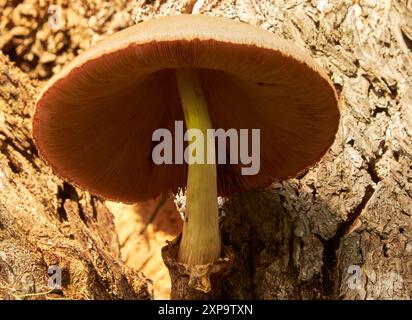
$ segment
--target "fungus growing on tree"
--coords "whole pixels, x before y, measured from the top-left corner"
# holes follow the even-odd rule
[[[180,15],[159,18],[130,27],[105,39],[78,56],[46,84],[38,99],[33,120],[33,135],[40,153],[58,175],[83,189],[107,199],[133,203],[153,198],[163,192],[175,192],[180,186],[187,189],[187,220],[184,225],[177,256],[178,264],[185,266],[190,279],[190,286],[205,294],[213,289],[209,282],[214,265],[223,264],[216,198],[251,189],[270,185],[273,181],[292,177],[318,161],[333,143],[339,120],[338,96],[326,74],[309,55],[294,45],[270,33],[248,25],[230,20],[202,15]],[[207,137],[207,129],[260,129],[260,158],[259,173],[250,175],[242,174],[243,163],[216,164],[212,163],[155,164],[152,158],[153,144],[152,133],[160,127],[175,132],[175,121],[184,121],[186,129],[198,129]],[[215,158],[215,149],[205,147],[208,157]],[[173,148],[175,153],[184,152],[181,146]],[[175,297],[191,296],[176,293]],[[189,159],[195,155],[189,152]]]

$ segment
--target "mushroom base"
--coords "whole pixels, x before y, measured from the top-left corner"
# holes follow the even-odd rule
[[[229,247],[222,246],[222,255],[223,257],[213,263],[202,265],[188,265],[177,261],[179,246],[181,234],[173,240],[167,242],[167,245],[162,248],[162,258],[169,271],[172,286],[171,291],[171,300],[213,300],[221,298],[222,279],[232,270],[235,254]]]

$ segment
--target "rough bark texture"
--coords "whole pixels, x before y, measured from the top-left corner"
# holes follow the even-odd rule
[[[28,65],[45,77],[71,59],[72,54],[83,49],[78,39],[89,42],[122,27],[156,16],[184,12],[193,8],[197,12],[237,19],[270,31],[294,42],[310,51],[312,55],[329,73],[341,94],[342,104],[341,126],[335,143],[322,162],[298,178],[278,183],[265,190],[246,193],[232,198],[227,204],[223,231],[225,244],[232,246],[238,254],[235,269],[224,284],[224,298],[291,299],[410,299],[412,294],[412,141],[412,90],[411,77],[412,1],[371,0],[343,1],[319,0],[308,1],[288,0],[213,0],[183,1],[167,0],[143,1],[97,5],[95,0],[82,15],[82,5],[68,7],[64,0],[64,16],[67,22],[59,32],[45,36],[40,32],[44,27],[45,19],[26,37],[34,41],[37,52],[34,57],[25,51],[25,36],[2,37],[0,43],[16,62]],[[18,169],[29,149],[34,154],[32,144],[24,147],[17,144],[17,157],[3,156],[9,174]],[[361,289],[351,289],[349,267],[359,265],[361,273]],[[52,203],[47,193],[41,193],[44,198],[32,199],[33,209],[40,205],[51,207]],[[30,195],[20,191],[19,198],[7,200],[15,206]],[[80,23],[69,25],[74,18],[80,16],[88,20],[91,25]],[[42,55],[49,51],[55,55],[55,59],[41,61]],[[54,195],[60,184],[55,182],[47,191]],[[12,30],[16,25],[13,17],[4,27]],[[24,188],[36,188],[37,179]],[[15,181],[6,180],[2,185],[14,185]],[[24,143],[24,139],[16,138],[14,143]],[[19,175],[33,174],[25,169]],[[60,47],[59,37],[67,41]],[[37,229],[32,224],[29,235]],[[19,121],[28,121],[28,114]],[[49,169],[42,167],[43,175]],[[51,212],[59,206],[55,204]]]
[[[265,191],[243,194],[232,199],[227,207],[227,216],[224,226],[225,242],[232,245],[239,254],[236,272],[232,273],[226,284],[226,296],[231,298],[286,299],[410,299],[412,294],[412,228],[411,223],[412,203],[412,104],[410,33],[412,25],[411,3],[391,1],[342,1],[333,5],[327,1],[289,2],[276,1],[277,5],[255,5],[244,11],[241,6],[233,5],[233,14],[239,18],[273,31],[311,50],[313,56],[326,68],[342,96],[342,120],[336,142],[321,163],[296,179],[275,184]],[[359,265],[361,278],[360,288],[351,288],[352,278],[349,272],[352,265]],[[254,9],[253,20],[243,17],[243,13]]]
[[[31,116],[34,105],[34,99],[40,86],[38,82],[31,80],[8,61],[6,57],[0,53],[0,238],[0,299],[26,298],[47,299],[57,298],[74,299],[147,299],[151,297],[150,285],[141,274],[125,267],[119,260],[119,245],[111,214],[100,200],[78,190],[58,179],[44,163],[39,159],[31,137]],[[62,271],[62,289],[52,292],[48,286],[48,269],[52,266],[59,266]]]

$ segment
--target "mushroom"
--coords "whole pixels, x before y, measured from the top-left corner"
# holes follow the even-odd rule
[[[338,97],[327,75],[308,54],[291,43],[263,30],[233,20],[201,15],[179,15],[159,18],[133,26],[112,35],[81,54],[66,66],[45,85],[37,102],[33,120],[33,135],[40,154],[58,175],[81,188],[107,199],[129,203],[134,203],[156,197],[162,192],[175,191],[180,187],[187,187],[187,221],[184,225],[177,256],[178,264],[186,266],[191,277],[195,272],[191,266],[212,266],[221,262],[222,254],[216,199],[218,195],[227,196],[238,192],[270,185],[273,181],[292,177],[314,164],[325,154],[334,140],[339,122]],[[157,128],[165,128],[175,133],[175,121],[184,120],[187,129],[199,129],[206,135],[210,128],[234,129],[260,129],[260,171],[254,175],[242,175],[242,164],[161,164],[155,164],[151,156],[154,146],[152,135]],[[211,290],[209,281],[191,281],[191,286],[206,292]],[[208,156],[215,157],[213,148],[207,148]],[[183,150],[175,146],[175,157]],[[209,277],[208,271],[201,276]],[[189,151],[189,160],[194,155]]]

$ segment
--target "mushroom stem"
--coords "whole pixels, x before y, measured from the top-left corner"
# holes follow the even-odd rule
[[[221,250],[218,215],[217,200],[217,182],[216,163],[208,164],[206,159],[215,159],[215,154],[214,143],[212,148],[207,149],[208,134],[213,134],[207,131],[212,128],[206,101],[202,89],[199,76],[196,69],[176,69],[176,77],[187,130],[192,129],[197,129],[202,132],[204,139],[204,164],[193,163],[196,157],[192,152],[189,152],[186,161],[188,161],[188,172],[186,202],[186,213],[187,221],[184,223],[182,237],[180,244],[178,256],[178,261],[184,263],[191,265],[200,265],[212,263],[220,258]]]

